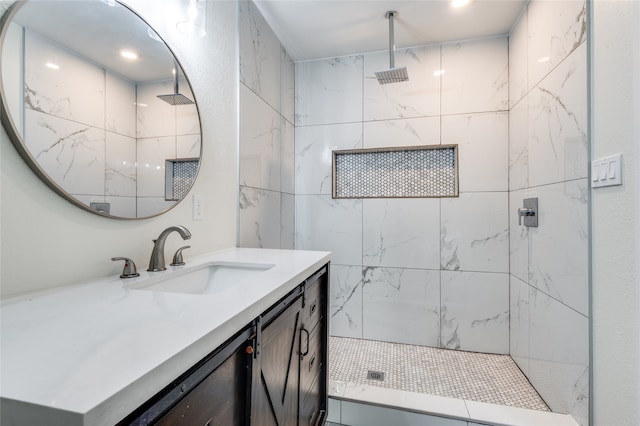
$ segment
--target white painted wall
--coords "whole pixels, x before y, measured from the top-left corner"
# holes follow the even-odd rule
[[[594,0],[593,4],[592,71],[592,157],[597,158],[619,152],[623,153],[623,186],[592,190],[593,288],[593,425],[640,425],[640,250],[638,246],[640,239],[639,213],[640,209],[640,89],[640,3],[633,1]]]
[[[123,265],[109,261],[112,256],[132,257],[139,269],[147,269],[153,239],[167,226],[181,224],[189,228],[194,236],[188,243],[193,247],[185,252],[185,257],[236,245],[238,190],[237,155],[237,96],[238,90],[237,5],[235,1],[207,1],[207,37],[200,39],[189,39],[176,31],[174,18],[163,6],[181,4],[177,1],[127,0],[128,4],[155,28],[176,54],[191,82],[200,108],[203,134],[203,159],[198,179],[187,200],[167,213],[156,218],[133,221],[107,219],[79,209],[55,194],[32,173],[12,145],[4,129],[0,130],[0,158],[1,166],[0,189],[0,248],[2,255],[0,263],[0,288],[2,297],[74,283],[119,273]],[[193,221],[190,198],[193,193],[204,195],[206,205],[204,221]],[[167,240],[167,254],[181,245],[183,241],[176,235]],[[1,1],[0,10],[4,10],[11,1]]]

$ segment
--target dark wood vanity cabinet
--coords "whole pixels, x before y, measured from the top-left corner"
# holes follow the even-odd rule
[[[124,420],[119,425],[272,426],[320,425],[327,415],[328,289],[328,267],[326,265],[220,347]]]
[[[308,280],[289,296],[292,300],[284,300],[281,304],[274,307],[259,319],[261,333],[252,370],[252,396],[250,425],[255,426],[287,426],[320,424],[326,416],[327,402],[326,381],[328,319],[326,298],[328,281],[326,267]]]

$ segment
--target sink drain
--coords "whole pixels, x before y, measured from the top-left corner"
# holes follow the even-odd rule
[[[367,377],[368,380],[371,380],[384,381],[384,372],[368,370]]]

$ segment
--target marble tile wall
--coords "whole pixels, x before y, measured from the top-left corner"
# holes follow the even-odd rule
[[[508,112],[508,38],[500,37],[398,50],[396,60],[399,66],[407,66],[410,81],[398,84],[379,85],[373,73],[387,67],[385,53],[378,53],[298,63],[296,68],[295,189],[296,199],[296,248],[333,251],[331,278],[331,335],[508,354],[509,340]],[[447,199],[332,199],[331,151],[338,149],[413,146],[414,145],[459,144],[460,197]]]
[[[589,329],[588,280],[588,191],[587,87],[586,6],[583,0],[556,2],[532,0],[511,32],[510,43],[509,181],[510,267],[510,354],[553,411],[571,414],[582,425],[588,424]],[[539,200],[539,228],[528,228],[518,225],[517,208],[522,206],[522,199],[537,196]]]
[[[251,246],[279,246],[332,251],[331,290],[331,335],[510,354],[554,411],[572,414],[582,425],[587,424],[588,391],[587,176],[585,3],[581,1],[551,2],[532,0],[508,36],[399,50],[396,54],[397,63],[408,68],[410,82],[379,86],[373,73],[387,66],[384,52],[295,63],[295,115],[292,101],[293,65],[253,4],[241,1],[241,123],[241,185],[240,244]],[[342,149],[458,143],[460,156],[460,197],[453,199],[331,199],[331,150]],[[524,197],[540,198],[540,228],[518,227],[516,212]]]
[[[46,172],[68,192],[78,199],[88,204],[93,201],[111,203],[111,214],[128,217],[145,216],[169,207],[174,203],[164,201],[165,158],[200,157],[200,128],[196,106],[170,107],[155,96],[162,93],[172,93],[174,89],[171,81],[148,84],[137,84],[127,81],[67,50],[60,48],[49,40],[31,31],[24,31],[25,60],[24,79],[26,89],[24,121],[25,139]],[[50,69],[42,65],[53,57],[61,70]],[[180,89],[182,94],[194,99],[187,83],[183,81]]]
[[[294,82],[295,69],[293,62],[253,2],[249,1],[239,1],[240,27],[240,140],[239,247],[281,248],[294,249],[295,196],[294,191]]]

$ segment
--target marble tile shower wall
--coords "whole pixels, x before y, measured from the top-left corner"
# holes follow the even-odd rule
[[[294,82],[295,68],[292,60],[253,2],[239,1],[240,27],[240,185],[239,246],[244,247],[281,248],[294,249]]]
[[[157,94],[173,92],[172,82],[137,85],[125,80],[106,70],[30,31],[25,31],[25,64],[24,77],[26,89],[24,123],[25,139],[41,165],[66,191],[88,204],[93,201],[111,203],[111,214],[130,217],[145,216],[158,211],[158,207],[172,205],[164,200],[164,164],[166,158],[198,157],[200,149],[200,131],[196,107],[179,110],[171,107],[156,98]],[[42,65],[53,56],[61,70],[53,70]],[[192,98],[188,85],[182,84],[181,91]]]
[[[296,116],[295,139],[296,249],[332,250],[331,303],[331,335],[506,354],[509,350],[509,269],[508,175],[508,37],[500,37],[456,43],[424,46],[396,51],[396,62],[408,68],[409,82],[380,86],[373,72],[388,68],[388,54],[384,52],[296,63]],[[332,199],[331,151],[339,149],[413,146],[414,145],[459,144],[460,197],[446,199]]]
[[[572,414],[581,425],[588,424],[589,333],[588,324],[588,200],[587,77],[586,10],[584,1],[553,2],[532,0],[512,30],[510,40],[510,139],[509,179],[510,203],[510,354],[552,410]],[[539,197],[539,228],[518,227],[517,208],[522,206],[522,199],[530,197]]]

